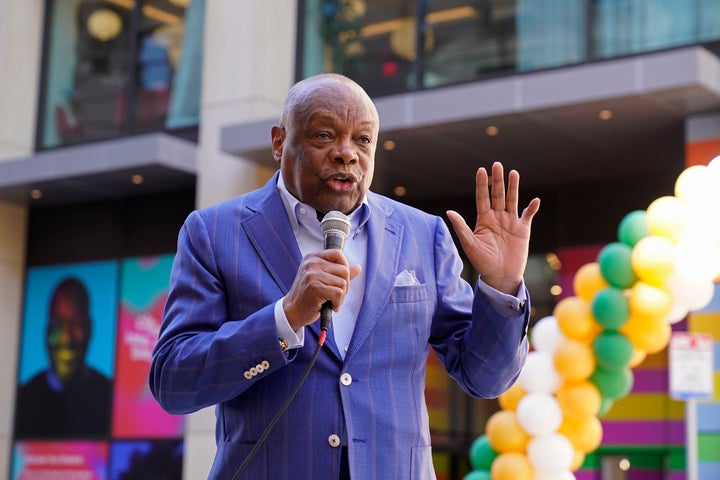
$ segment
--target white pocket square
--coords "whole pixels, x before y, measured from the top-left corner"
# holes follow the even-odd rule
[[[420,284],[416,276],[414,271],[405,270],[398,274],[394,282],[394,286],[411,286]]]

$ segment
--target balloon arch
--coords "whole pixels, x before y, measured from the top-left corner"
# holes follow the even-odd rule
[[[663,350],[671,338],[671,325],[682,320],[691,312],[702,309],[712,301],[720,269],[720,160],[719,155],[708,164],[688,167],[676,179],[674,196],[663,196],[653,201],[647,209],[629,212],[618,225],[617,241],[602,247],[595,262],[583,265],[573,276],[573,295],[558,301],[551,315],[538,320],[530,332],[532,349],[516,383],[498,399],[501,408],[488,419],[485,432],[472,443],[469,454],[472,470],[463,480],[573,480],[586,455],[599,447],[604,433],[599,418],[609,411],[615,401],[630,394],[634,381],[633,370],[647,355]]]

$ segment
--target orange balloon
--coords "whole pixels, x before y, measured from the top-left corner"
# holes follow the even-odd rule
[[[523,453],[511,452],[509,453],[502,453],[495,458],[491,466],[491,478],[494,480],[533,480],[535,475],[531,463]]]
[[[636,314],[645,317],[665,319],[668,315],[673,307],[673,295],[665,289],[653,286],[641,281],[637,281],[630,291],[629,302],[630,310],[631,314]]]
[[[600,420],[596,417],[593,416],[580,419],[565,417],[562,424],[557,432],[567,437],[575,449],[585,453],[591,452],[598,448],[602,440],[602,436],[603,432]]]
[[[522,387],[517,380],[509,389],[498,397],[498,401],[502,409],[506,410],[515,411],[519,402],[521,398],[525,396],[527,393]]]
[[[556,396],[564,417],[570,417],[580,419],[595,416],[597,416],[601,406],[601,395],[597,387],[590,381],[584,380],[579,382],[566,383],[557,390]]]
[[[554,365],[556,370],[560,376],[569,381],[574,381],[588,378],[593,372],[596,365],[596,357],[590,345],[576,340],[569,339],[565,339],[556,349],[553,355]]]
[[[602,329],[593,316],[590,304],[581,298],[576,296],[563,298],[555,307],[553,313],[557,320],[558,326],[563,333],[569,338],[589,343]]]
[[[520,426],[513,411],[505,410],[500,410],[492,415],[488,420],[486,424],[486,435],[491,446],[497,453],[514,452],[524,452],[530,437]]]
[[[602,275],[598,262],[593,262],[584,265],[576,272],[573,281],[573,289],[575,294],[590,304],[596,293],[601,290],[610,286]]]

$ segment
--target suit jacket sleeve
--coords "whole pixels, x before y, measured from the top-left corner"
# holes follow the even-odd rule
[[[274,318],[274,301],[268,301],[264,306],[242,318],[233,318],[227,294],[228,272],[219,266],[224,262],[217,258],[217,243],[241,242],[236,236],[209,235],[207,223],[227,218],[218,213],[202,215],[194,211],[182,226],[178,238],[178,248],[171,274],[170,289],[159,337],[153,353],[149,381],[151,390],[162,407],[168,412],[178,414],[189,413],[227,400],[241,394],[259,380],[288,363],[279,345]],[[251,378],[243,375],[243,366],[256,366]]]
[[[470,319],[463,309],[463,299],[469,287],[461,278],[462,264],[447,226],[438,218],[435,245],[435,267],[437,280],[438,307],[432,325],[430,342],[450,376],[470,395],[483,398],[495,398],[511,386],[517,378],[526,359],[529,347],[526,335],[530,309],[529,301],[519,310],[508,306],[508,310],[499,312],[492,306],[485,294],[475,286]]]

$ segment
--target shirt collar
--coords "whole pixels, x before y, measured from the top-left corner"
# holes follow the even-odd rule
[[[297,234],[301,226],[308,228],[314,223],[316,229],[319,230],[321,224],[317,221],[316,210],[310,206],[301,202],[288,191],[283,179],[282,175],[278,175],[277,188],[279,192],[294,233]],[[362,229],[369,219],[370,211],[367,196],[364,196],[360,206],[353,211],[349,216],[351,227],[351,232],[355,235]]]

